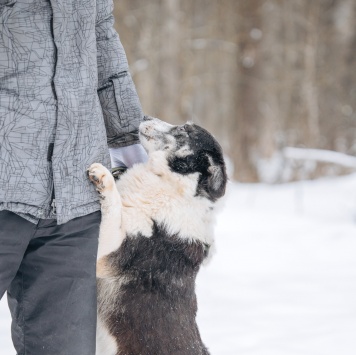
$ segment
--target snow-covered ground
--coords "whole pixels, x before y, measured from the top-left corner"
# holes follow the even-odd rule
[[[230,184],[225,207],[218,219],[216,231],[217,251],[210,264],[202,269],[198,277],[198,300],[199,308],[198,321],[203,339],[213,355],[356,355],[356,174],[346,177],[275,186],[238,184]],[[10,321],[5,298],[0,302],[0,355],[15,355],[10,338]]]

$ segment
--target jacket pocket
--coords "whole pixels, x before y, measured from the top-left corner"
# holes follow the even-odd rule
[[[142,119],[143,114],[139,99],[133,82],[130,74],[125,71],[110,77],[108,85],[98,90],[98,94],[100,100],[105,123],[109,147],[126,145],[138,139],[137,133],[139,125]]]
[[[123,72],[112,78],[111,78],[114,88],[116,102],[120,120],[121,126],[125,132],[130,131],[129,126],[136,126],[136,121],[139,120],[140,121],[142,117],[142,111],[141,107],[135,87],[130,74],[127,72]]]

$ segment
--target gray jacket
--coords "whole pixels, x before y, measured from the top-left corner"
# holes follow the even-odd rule
[[[0,210],[6,209],[25,216],[34,221],[39,218],[53,218],[51,204],[55,193],[58,224],[64,223],[69,220],[98,210],[99,206],[97,193],[87,178],[86,170],[94,161],[110,166],[108,147],[124,147],[138,142],[138,126],[143,114],[129,71],[126,56],[117,34],[113,28],[112,0],[0,0]]]

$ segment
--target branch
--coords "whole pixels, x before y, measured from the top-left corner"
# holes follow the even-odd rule
[[[283,154],[286,158],[290,159],[299,160],[308,160],[317,161],[336,164],[349,168],[356,168],[356,157],[352,156],[342,153],[328,150],[314,149],[308,149],[291,147],[287,147],[283,149]]]

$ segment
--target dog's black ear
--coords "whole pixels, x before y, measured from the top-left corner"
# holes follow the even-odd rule
[[[208,169],[209,176],[207,180],[207,186],[209,194],[213,199],[217,199],[221,197],[225,194],[227,179],[226,169],[224,164],[220,164],[216,165],[211,165]]]

